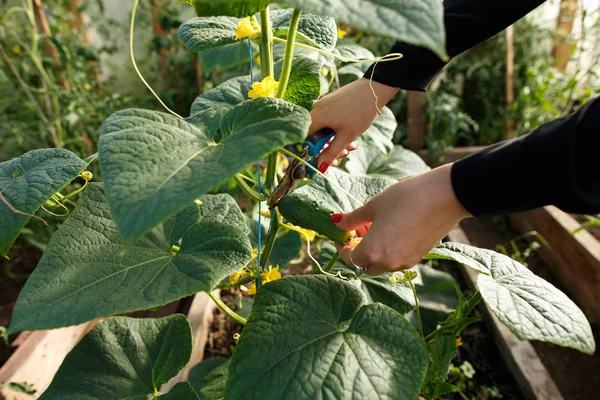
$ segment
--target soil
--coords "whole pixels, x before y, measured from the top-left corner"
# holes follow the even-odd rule
[[[599,352],[592,356],[586,355],[575,350],[561,347],[547,343],[532,340],[532,345],[554,380],[565,400],[578,400],[598,398],[600,391],[600,373],[600,356]],[[493,223],[491,219],[471,219],[460,223],[473,245],[494,250],[499,243],[505,245],[520,234],[504,220],[495,219]],[[526,259],[526,264],[532,272],[548,281],[567,294],[575,301],[568,291],[547,265],[535,254]],[[600,328],[597,323],[592,323],[592,330],[595,337],[596,343],[600,343]],[[528,245],[525,240],[517,244],[522,252]]]
[[[600,241],[600,226],[592,226],[590,227],[586,227],[585,229],[593,236],[599,241]],[[582,224],[588,222],[588,220],[585,215],[573,214],[569,214],[580,223]]]
[[[9,260],[0,257],[0,326],[6,327],[9,325],[14,305],[19,294],[26,281],[37,265],[42,254],[41,250],[28,245],[22,241],[18,240],[12,247],[8,254]],[[5,341],[0,338],[0,367],[4,364],[16,349],[16,346],[12,343],[18,334],[9,336],[9,341],[10,345],[6,345]]]
[[[230,357],[236,342],[233,335],[241,332],[242,326],[222,312],[217,306],[213,312],[213,320],[210,331],[207,338],[207,343],[204,352],[203,360],[219,357]],[[238,312],[238,299],[241,292],[239,289],[232,289],[230,290],[221,290],[220,298],[224,303],[234,311]]]

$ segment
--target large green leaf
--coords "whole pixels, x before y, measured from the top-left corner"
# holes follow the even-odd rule
[[[239,19],[225,16],[217,17],[199,17],[193,18],[187,21],[180,26],[178,32],[179,39],[183,42],[189,51],[200,51],[215,47],[223,46],[235,43],[236,29]]]
[[[337,45],[333,51],[333,53],[345,58],[345,59],[358,60],[372,60],[376,57],[371,51],[364,47],[355,43],[351,40],[347,39],[341,39],[337,44]],[[349,64],[351,65],[360,66],[366,68],[370,65],[367,63],[361,63],[359,64]],[[344,63],[349,62],[342,59],[336,59],[336,63]]]
[[[13,212],[16,210],[29,215],[33,214],[55,193],[59,191],[76,177],[85,166],[85,162],[69,151],[64,149],[42,149],[31,151],[15,159],[0,163],[0,215],[1,226],[0,233],[0,256],[6,255],[11,246],[18,236],[20,231],[32,217]]]
[[[331,272],[335,273],[339,272],[344,276],[348,278],[352,284],[363,291],[368,303],[378,302],[390,307],[402,314],[405,314],[414,309],[415,305],[414,296],[411,289],[406,285],[391,284],[389,281],[390,273],[385,273],[375,277],[365,274],[357,274],[355,269],[347,266],[339,259],[332,268]],[[333,258],[336,250],[331,241],[322,246],[319,258],[319,261],[323,267]]]
[[[350,154],[344,166],[346,170],[354,175],[358,175],[381,176],[399,180],[428,171],[430,169],[424,161],[415,153],[400,146],[395,146],[387,156],[374,146],[366,144],[359,146],[358,149]]]
[[[203,73],[210,73],[217,70],[226,70],[241,65],[249,63],[249,54],[247,42],[239,42],[233,44],[217,48],[208,49],[198,53],[202,68]],[[258,52],[258,46],[252,41],[251,43],[252,53],[254,57]],[[249,90],[249,86],[243,93],[245,94]]]
[[[437,0],[366,0],[362,1],[352,0],[286,0],[284,4],[317,14],[334,17],[337,21],[353,25],[358,28],[388,36],[397,40],[418,46],[429,48],[442,58],[446,58],[445,43],[445,33],[443,21],[443,10],[442,3]],[[228,15],[241,17],[253,14],[267,6],[269,0],[196,0],[195,4],[198,15]]]
[[[358,140],[359,145],[365,145],[379,149],[381,153],[388,155],[394,147],[392,140],[397,126],[398,125],[395,117],[392,111],[387,107],[381,108],[381,114],[366,131],[362,134]]]
[[[99,156],[112,216],[125,240],[131,244],[160,222],[184,208],[197,197],[230,178],[249,164],[265,156],[278,147],[303,140],[310,124],[310,115],[305,109],[280,99],[268,98],[257,98],[240,103],[222,116],[220,123],[220,143],[216,143],[199,127],[167,114],[145,110],[126,110],[114,114],[106,120],[102,127],[99,148]]]
[[[490,268],[490,275],[480,274],[477,281],[479,289],[483,298],[490,308],[496,315],[517,337],[523,340],[540,340],[575,349],[588,354],[593,354],[595,350],[595,343],[589,322],[583,312],[562,292],[541,278],[535,275],[525,267],[515,262],[505,255],[496,253],[492,257]]]
[[[419,272],[422,282],[415,284],[418,297],[422,321],[425,331],[430,332],[435,330],[439,321],[444,320],[450,311],[454,311],[458,304],[455,288],[456,280],[448,273],[435,269],[428,265],[421,264],[419,267]]]
[[[218,16],[222,15],[238,17],[243,17],[250,16],[257,13],[269,5],[273,1],[269,0],[194,0],[196,11],[199,16]]]
[[[99,317],[156,307],[201,291],[210,291],[219,282],[248,263],[253,256],[243,217],[235,201],[228,195],[206,195],[201,197],[200,213],[193,213],[194,205],[154,229],[134,246],[128,248],[124,246],[110,215],[101,184],[91,184],[84,193],[77,207],[52,238],[39,264],[21,292],[13,313],[10,332],[25,330],[48,329],[78,324]],[[179,252],[172,251],[171,243],[178,242],[182,238]]]
[[[201,400],[190,384],[187,382],[179,382],[165,395],[161,396],[161,400]]]
[[[312,109],[313,102],[319,98],[321,93],[321,74],[322,64],[319,62],[307,57],[295,57],[292,64],[292,69],[283,99],[303,107],[309,110]],[[274,69],[275,76],[279,78],[282,69],[283,61],[281,60],[275,64]]]
[[[195,366],[190,370],[188,378],[189,382],[196,392],[200,394],[201,400],[205,400],[200,393],[203,388],[212,382],[206,379],[213,371],[224,364],[227,364],[226,367],[228,370],[228,363],[229,359],[220,357],[216,358],[205,360]]]
[[[259,289],[252,311],[232,358],[225,395],[226,399],[281,399],[293,395],[295,399],[333,398],[340,399],[390,398],[417,399],[428,363],[427,351],[423,339],[402,315],[380,303],[367,305],[363,293],[351,284],[334,278],[319,276],[296,276],[273,282]]]
[[[154,396],[160,386],[179,373],[189,360],[192,350],[191,328],[184,315],[173,315],[165,318],[155,319],[137,319],[121,317],[102,320],[78,343],[65,359],[49,387],[39,398],[45,400],[94,400],[98,399],[145,400]],[[174,399],[194,399],[189,396],[170,397]]]
[[[335,47],[337,40],[337,26],[333,17],[326,17],[304,12],[301,16],[298,22],[297,35],[297,39],[307,42],[311,45],[325,50],[330,51]],[[289,9],[285,10],[272,10],[271,17],[274,35],[278,37],[287,38],[288,31],[294,9]]]
[[[331,210],[343,212],[351,211],[361,206],[365,203],[372,197],[378,194],[397,181],[387,178],[377,178],[365,176],[354,176],[338,169],[330,169],[326,174],[327,178],[336,184],[333,184],[327,180],[320,176],[316,176],[307,184],[297,189],[289,196],[298,198],[304,201],[312,203],[316,201]]]
[[[490,274],[490,268],[495,252],[487,249],[483,249],[459,243],[446,242],[440,244],[434,248],[424,256],[424,259],[442,259],[455,261],[470,267],[478,271],[486,274]],[[516,264],[518,262],[510,260],[511,262]]]
[[[189,378],[190,383],[198,394],[201,400],[216,400],[223,399],[230,365],[230,359],[218,358],[205,361],[196,366],[190,371]]]
[[[209,137],[213,138],[219,130],[221,125],[221,120],[226,113],[242,102],[248,100],[247,94],[252,88],[249,76],[241,76],[226,81],[212,89],[198,96],[192,104],[190,112],[191,116],[187,119],[190,123],[198,125],[205,125],[208,130]]]
[[[341,86],[344,86],[361,78],[363,78],[364,74],[368,68],[368,64],[364,63],[365,64],[353,64],[345,65],[338,69],[338,74]]]
[[[479,271],[478,286],[484,300],[501,321],[520,339],[541,340],[567,347],[571,347],[589,354],[594,352],[595,344],[589,323],[582,311],[563,293],[541,278],[536,276],[524,266],[511,258],[493,251],[455,243],[445,243],[435,247],[424,257],[431,259],[446,259],[456,261]]]

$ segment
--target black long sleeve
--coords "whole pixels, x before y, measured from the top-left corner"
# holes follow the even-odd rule
[[[577,213],[600,213],[600,162],[595,159],[600,143],[600,96],[589,102],[575,113],[542,126],[531,134],[495,145],[455,163],[452,168],[452,184],[459,201],[474,216],[500,214],[531,209],[546,205],[555,205],[565,211]],[[545,0],[445,0],[443,4],[448,54],[453,57],[499,32],[542,4]],[[425,91],[430,81],[446,64],[430,50],[398,42],[390,51],[403,53],[405,57],[396,61],[378,64],[373,74],[373,80],[387,85],[415,91]],[[373,65],[364,75],[370,78]]]
[[[474,216],[495,215],[527,210],[547,205],[554,205],[566,212],[589,214],[600,213],[600,162],[597,158],[597,150],[600,146],[600,97],[596,97],[588,102],[576,112],[546,124],[529,134],[515,139],[499,143],[459,161],[454,164],[451,171],[453,188],[460,203]]]
[[[443,4],[447,54],[452,58],[501,31],[546,1],[544,0],[445,0]],[[389,52],[394,53],[402,53],[405,57],[396,61],[378,63],[373,74],[373,80],[389,86],[415,91],[424,91],[435,75],[447,64],[429,50],[404,43],[398,43]],[[370,78],[374,65],[367,70],[364,76]]]

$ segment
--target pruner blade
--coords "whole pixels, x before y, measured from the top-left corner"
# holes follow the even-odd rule
[[[284,175],[276,188],[267,201],[268,208],[272,210],[283,197],[293,192],[298,185],[300,181],[306,177],[306,165],[297,159],[293,159],[287,169]],[[308,156],[308,149],[304,148],[297,157],[307,162]]]

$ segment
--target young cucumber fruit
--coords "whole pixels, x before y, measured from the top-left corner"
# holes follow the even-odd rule
[[[278,208],[282,216],[288,221],[293,224],[303,228],[312,230],[338,243],[348,243],[355,235],[355,231],[347,232],[340,229],[330,220],[330,216],[337,211],[335,211],[323,206],[316,201],[301,195],[295,194],[291,196],[286,196],[281,199],[278,204]]]

